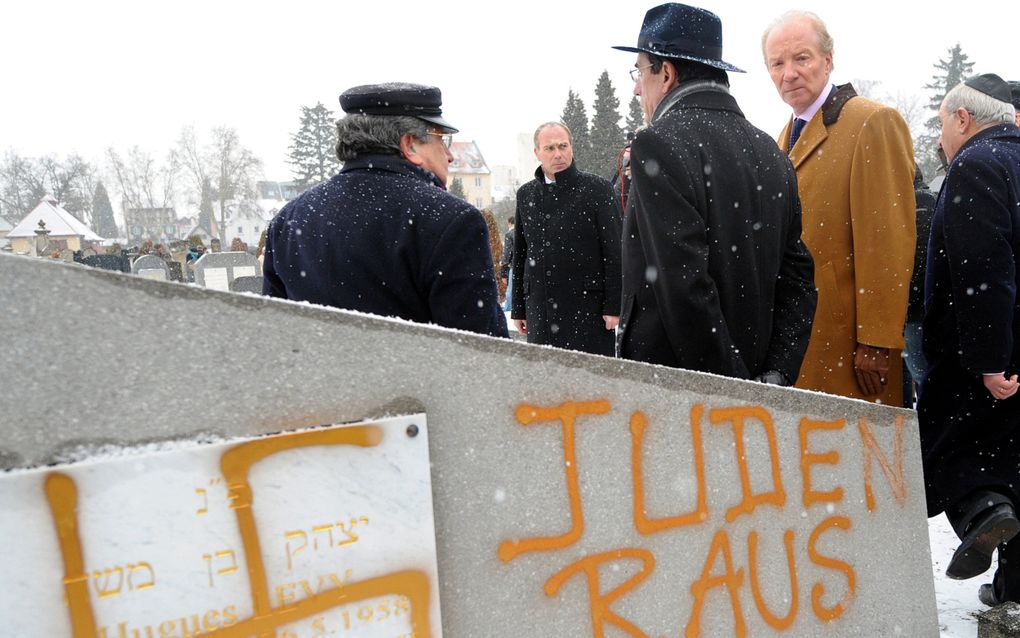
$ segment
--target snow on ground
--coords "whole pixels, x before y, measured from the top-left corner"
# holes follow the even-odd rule
[[[929,535],[932,557],[932,562],[940,630],[940,638],[977,638],[977,620],[975,614],[989,609],[978,600],[977,591],[981,584],[991,582],[995,569],[996,562],[993,558],[991,567],[985,575],[959,582],[945,577],[945,569],[959,541],[944,514],[929,520]]]

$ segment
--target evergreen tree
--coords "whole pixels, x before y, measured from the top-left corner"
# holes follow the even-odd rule
[[[625,136],[629,142],[636,136],[637,131],[644,123],[644,113],[639,98],[634,95],[629,104],[629,113],[626,120]]]
[[[100,236],[104,238],[114,238],[118,236],[118,230],[114,218],[112,206],[106,188],[100,180],[97,185],[92,200],[93,229]]]
[[[959,43],[948,49],[948,59],[941,59],[934,65],[936,72],[932,77],[932,82],[923,87],[931,92],[928,107],[936,113],[925,122],[926,133],[917,140],[915,152],[922,170],[926,176],[934,175],[936,169],[939,165],[937,150],[941,127],[938,112],[945,95],[953,88],[970,77],[974,64],[962,50],[961,46]]]
[[[594,108],[590,135],[593,161],[590,171],[608,179],[614,175],[617,169],[615,160],[625,144],[624,130],[618,125],[621,118],[619,110],[620,104],[609,76],[608,72],[604,70],[596,84]]]
[[[333,113],[320,102],[314,107],[301,107],[302,113],[298,132],[292,135],[292,143],[289,148],[288,162],[295,167],[293,173],[296,182],[302,190],[327,180],[337,173],[340,167],[336,154],[337,130]]]
[[[462,179],[458,177],[454,177],[452,181],[449,188],[449,192],[453,195],[457,197],[466,201],[466,196],[463,185]]]
[[[199,213],[198,225],[209,233],[210,236],[214,236],[214,220],[213,197],[214,197],[212,185],[210,180],[207,177],[203,182],[201,190],[201,199]]]
[[[571,132],[574,162],[579,170],[591,171],[595,165],[593,161],[589,131],[589,123],[584,103],[572,90],[568,90],[568,97],[560,120],[568,127]]]

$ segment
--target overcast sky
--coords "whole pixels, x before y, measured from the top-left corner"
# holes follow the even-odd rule
[[[475,139],[489,164],[516,164],[516,136],[560,115],[570,87],[579,92],[591,114],[594,87],[601,72],[607,69],[625,110],[633,86],[627,74],[636,56],[609,47],[635,44],[644,12],[654,4],[629,1],[534,0],[494,3],[468,0],[319,2],[298,0],[276,3],[179,0],[175,2],[15,0],[5,5],[0,31],[4,91],[0,95],[0,152],[10,147],[27,156],[78,153],[95,162],[109,145],[121,150],[136,144],[162,158],[186,124],[194,124],[203,137],[216,124],[238,128],[242,142],[263,159],[268,179],[291,179],[285,156],[291,135],[298,129],[300,106],[321,102],[339,114],[338,94],[352,85],[385,81],[408,81],[438,85],[443,91],[445,117],[462,130],[457,139]],[[835,83],[861,78],[881,81],[889,92],[923,93],[936,61],[958,41],[980,72],[996,72],[1008,79],[1020,79],[1020,53],[1016,44],[1020,9],[1015,2],[979,0],[968,3],[857,0],[852,2],[712,0],[700,5],[719,14],[723,22],[724,59],[749,73],[731,75],[734,93],[749,119],[775,136],[788,115],[764,68],[760,51],[761,32],[778,15],[791,8],[814,10],[826,21],[835,40]]]

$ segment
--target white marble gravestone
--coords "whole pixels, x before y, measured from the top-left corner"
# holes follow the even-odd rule
[[[420,414],[343,426],[333,426],[149,453],[129,452],[99,460],[0,475],[0,537],[10,543],[0,559],[2,574],[17,575],[15,586],[0,601],[5,635],[115,638],[212,635],[230,630],[230,635],[274,635],[280,638],[304,638],[327,635],[391,638],[407,636],[424,622],[431,636],[441,635],[437,568],[426,421]]]

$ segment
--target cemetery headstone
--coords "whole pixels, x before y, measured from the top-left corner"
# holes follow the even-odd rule
[[[198,285],[217,290],[229,291],[231,282],[235,277],[256,275],[260,271],[258,260],[248,252],[239,252],[206,253],[194,263],[195,281]]]
[[[134,260],[132,264],[132,272],[139,276],[149,279],[165,281],[170,279],[170,270],[165,260],[158,256],[154,255],[144,255]]]

